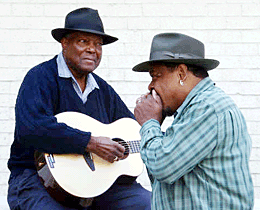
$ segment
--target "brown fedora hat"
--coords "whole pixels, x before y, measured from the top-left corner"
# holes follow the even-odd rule
[[[150,57],[149,61],[144,62],[137,65],[133,67],[133,71],[142,72],[146,72],[150,70],[153,63],[171,63],[182,64],[180,63],[194,65],[202,68],[206,70],[210,70],[215,68],[219,65],[219,61],[211,59],[205,59],[204,44],[198,40],[186,35],[177,33],[162,33],[154,36],[150,52]]]
[[[81,8],[73,11],[68,14],[67,15],[65,19],[65,26],[66,27],[62,28],[53,29],[51,33],[52,33],[53,38],[59,42],[61,41],[61,40],[66,34],[77,31],[90,33],[94,34],[99,35],[103,38],[103,44],[109,44],[118,40],[118,38],[105,34],[103,24],[97,10],[96,10],[89,8]]]

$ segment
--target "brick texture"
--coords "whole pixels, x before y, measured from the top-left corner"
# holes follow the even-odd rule
[[[0,0],[0,76],[0,195],[6,196],[9,172],[6,165],[9,154],[10,146],[13,140],[14,120],[14,109],[16,96],[23,77],[30,68],[39,63],[51,58],[61,50],[60,45],[52,38],[50,31],[54,28],[63,27],[65,15],[71,10],[81,7],[91,7],[99,10],[107,33],[119,37],[119,41],[111,45],[104,46],[102,62],[96,72],[112,84],[132,111],[134,110],[135,101],[138,96],[146,92],[150,79],[149,75],[145,73],[136,73],[131,71],[132,67],[140,62],[148,60],[151,41],[155,34],[163,32],[178,32],[188,34],[204,42],[206,51],[206,57],[218,59],[221,64],[217,69],[209,72],[210,76],[226,93],[230,95],[241,109],[246,119],[253,144],[250,166],[255,188],[255,197],[260,199],[260,96],[260,12],[260,0],[177,0],[173,1],[163,0],[88,0],[76,0],[72,2],[68,0]],[[149,189],[149,182],[145,174],[139,178]],[[164,130],[170,123],[172,119],[168,118],[163,125]]]

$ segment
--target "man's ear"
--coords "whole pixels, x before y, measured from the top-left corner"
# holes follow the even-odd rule
[[[180,64],[180,66],[179,64],[177,69],[178,73],[178,76],[180,80],[184,82],[186,80],[188,71],[188,67],[184,64]]]
[[[61,39],[61,44],[64,51],[67,47],[68,43],[68,39],[64,37]]]

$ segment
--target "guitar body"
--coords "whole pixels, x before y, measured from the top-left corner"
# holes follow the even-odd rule
[[[110,188],[119,176],[124,175],[136,177],[142,173],[143,169],[143,163],[140,157],[140,153],[130,153],[126,159],[117,161],[110,163],[104,160],[95,154],[91,154],[95,169],[96,170],[91,170],[90,166],[87,163],[83,155],[73,154],[52,154],[51,161],[50,160],[50,154],[44,154],[48,168],[51,174],[60,187],[73,196],[84,198],[90,198],[95,197],[103,193]],[[58,122],[65,123],[69,126],[84,131],[91,131],[91,135],[96,137],[101,136],[110,137],[111,139],[116,138],[122,139],[126,142],[140,140],[139,132],[140,128],[139,124],[135,120],[128,118],[123,118],[110,124],[103,124],[87,115],[75,112],[65,112],[56,115]]]

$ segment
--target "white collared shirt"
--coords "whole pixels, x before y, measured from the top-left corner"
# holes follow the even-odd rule
[[[92,74],[88,74],[88,77],[86,81],[86,87],[83,93],[77,81],[69,69],[67,65],[63,56],[62,52],[58,55],[57,59],[58,73],[59,77],[66,78],[72,78],[72,83],[74,88],[76,92],[83,102],[84,103],[86,103],[88,95],[96,88],[99,89],[99,87]]]

